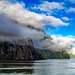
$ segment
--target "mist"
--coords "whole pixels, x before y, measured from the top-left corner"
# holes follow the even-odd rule
[[[42,38],[47,35],[48,34],[46,34],[42,31],[37,30],[37,28],[44,30],[45,26],[48,25],[56,27],[61,26],[68,26],[69,24],[70,23],[66,23],[61,20],[61,19],[53,17],[54,16],[47,16],[43,14],[38,14],[34,12],[32,12],[28,10],[25,7],[24,9],[25,5],[24,3],[19,4],[21,3],[17,3],[13,4],[7,1],[0,1],[0,38],[4,38],[4,40],[6,36],[8,39],[8,37],[23,38],[31,38],[33,41],[35,47],[46,49],[57,51],[60,51],[65,50],[74,54],[75,53],[74,51],[75,47],[74,43],[75,45],[75,39],[72,38],[59,36],[59,37],[52,35],[51,36],[53,39],[54,40],[48,39],[41,41]],[[34,27],[34,29],[27,27],[30,26]]]

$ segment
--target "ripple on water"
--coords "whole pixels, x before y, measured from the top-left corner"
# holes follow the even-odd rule
[[[7,61],[1,61],[0,64],[0,75],[75,75],[75,59],[52,59],[48,60],[44,60],[34,61],[29,61],[31,62],[27,61],[26,62],[24,61],[18,61],[20,62],[14,61],[15,62]]]

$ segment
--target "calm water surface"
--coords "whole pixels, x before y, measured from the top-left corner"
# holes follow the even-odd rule
[[[46,60],[32,61],[28,62],[22,61],[16,62],[18,61],[13,62],[9,61],[8,62],[4,61],[0,61],[0,75],[75,75],[75,59],[49,59],[51,60]]]

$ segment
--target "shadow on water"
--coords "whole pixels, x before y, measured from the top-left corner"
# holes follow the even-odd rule
[[[19,73],[28,74],[32,74],[33,73],[33,69],[18,69],[14,70],[13,69],[9,70],[0,70],[0,73]]]
[[[50,59],[48,60],[44,60],[30,61],[0,61],[0,75],[75,75],[75,59]]]
[[[0,73],[8,73],[6,74],[10,73],[8,74],[13,73],[20,73],[27,74],[31,74],[35,71],[34,70],[29,68],[35,65],[33,63],[35,62],[30,62],[18,61],[0,61]],[[13,62],[13,63],[12,64],[12,62]]]

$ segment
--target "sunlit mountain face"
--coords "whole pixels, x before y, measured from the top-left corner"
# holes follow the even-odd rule
[[[11,37],[26,38],[30,38],[32,39],[35,46],[36,47],[44,48],[44,47],[48,49],[55,50],[65,50],[71,53],[75,54],[75,29],[74,31],[75,27],[75,16],[74,18],[75,12],[75,4],[74,0],[65,0],[61,1],[57,0],[58,1],[54,0],[29,0],[31,1],[23,0],[0,0],[0,37],[4,38],[7,37]]]

